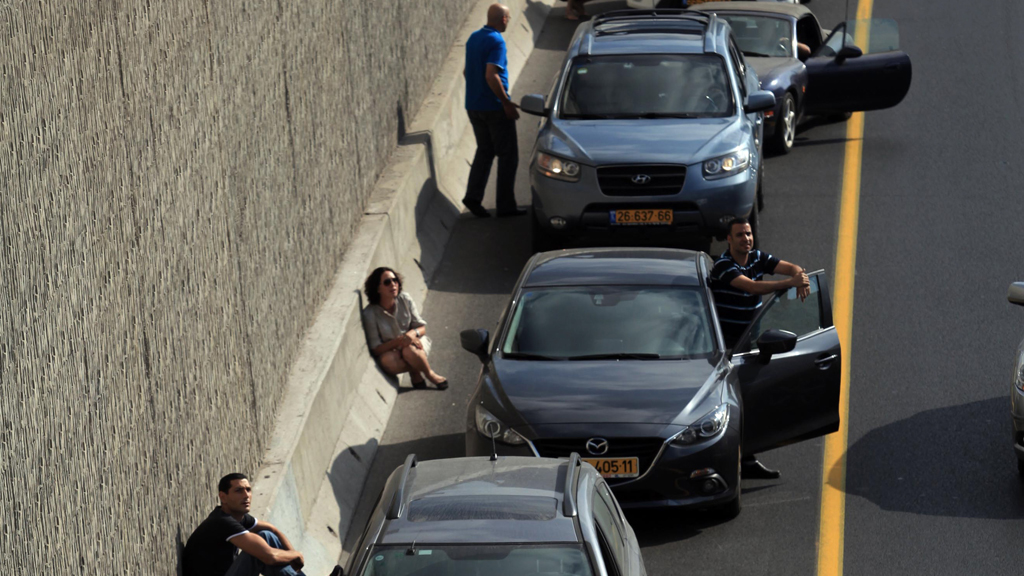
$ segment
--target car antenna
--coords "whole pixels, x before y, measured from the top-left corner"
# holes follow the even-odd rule
[[[415,547],[416,541],[414,540],[409,548],[407,549],[406,554],[410,556],[415,555],[416,551]]]
[[[500,424],[490,419],[485,425],[485,429],[490,437],[492,444],[492,453],[490,459],[491,463],[497,461],[496,445],[495,438],[500,428]],[[492,424],[494,425],[492,429]]]

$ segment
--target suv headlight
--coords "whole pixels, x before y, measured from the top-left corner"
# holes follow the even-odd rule
[[[695,423],[688,426],[674,436],[670,441],[673,445],[680,446],[684,446],[692,444],[700,439],[706,439],[716,436],[728,426],[729,418],[729,404],[723,403],[701,418]]]
[[[579,180],[580,170],[580,166],[575,162],[559,158],[542,152],[538,152],[535,160],[537,170],[542,174],[548,177],[566,181],[575,182]]]
[[[526,442],[525,438],[509,428],[491,413],[478,404],[475,408],[475,420],[477,429],[480,434],[491,439],[493,431],[495,440],[512,445],[521,445]]]
[[[750,153],[748,149],[744,148],[727,155],[705,161],[703,164],[703,173],[705,178],[709,180],[723,178],[737,174],[747,169],[750,163]]]
[[[1014,370],[1014,385],[1020,390],[1024,391],[1024,347],[1021,347],[1018,353],[1018,358]]]

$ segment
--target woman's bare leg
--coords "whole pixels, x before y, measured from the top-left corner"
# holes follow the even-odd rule
[[[396,350],[391,350],[384,353],[380,356],[380,363],[383,369],[388,373],[395,376],[410,371],[410,367],[407,362],[403,359],[401,351]]]
[[[424,351],[414,346],[408,346],[402,349],[402,358],[411,369],[421,373],[434,384],[447,380],[432,370],[430,366]]]

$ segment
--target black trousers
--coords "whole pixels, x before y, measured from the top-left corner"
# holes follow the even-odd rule
[[[479,111],[467,110],[477,143],[477,149],[471,167],[464,203],[473,206],[481,205],[494,157],[498,157],[498,168],[496,190],[496,205],[498,213],[513,211],[517,206],[514,194],[515,175],[518,164],[518,147],[515,120],[508,119],[503,110],[493,111]]]

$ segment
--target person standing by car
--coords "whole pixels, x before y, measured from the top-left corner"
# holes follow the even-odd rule
[[[274,526],[250,515],[252,488],[247,477],[239,472],[225,475],[218,483],[218,495],[221,505],[215,508],[190,536],[184,549],[183,576],[256,576],[260,574],[278,576],[301,576],[304,563],[303,555],[293,548],[286,536]],[[337,565],[330,575],[341,576],[341,567]],[[240,548],[242,553],[235,556]]]
[[[380,361],[381,367],[392,376],[409,371],[413,387],[426,388],[424,377],[442,391],[448,387],[447,379],[433,371],[427,359],[430,349],[430,340],[426,336],[426,322],[419,313],[417,306],[410,296],[401,290],[402,279],[395,271],[387,267],[377,267],[364,282],[364,291],[370,303],[363,311],[363,321],[371,351]]]
[[[466,43],[466,59],[464,72],[466,83],[465,105],[477,143],[477,148],[471,167],[465,196],[462,202],[473,215],[483,219],[491,215],[481,206],[494,157],[498,157],[498,172],[496,190],[497,217],[522,215],[527,212],[517,207],[514,192],[515,176],[518,164],[516,121],[519,117],[518,109],[510,98],[506,44],[501,34],[506,30],[510,17],[509,8],[497,3],[488,8],[486,25],[472,34]]]
[[[756,316],[762,304],[762,296],[794,286],[801,301],[809,295],[809,280],[804,270],[796,265],[779,259],[772,255],[753,248],[754,240],[751,226],[745,218],[736,218],[730,221],[726,240],[729,247],[716,261],[711,272],[711,287],[726,348],[733,348],[746,329]],[[781,475],[778,471],[767,468],[753,455],[744,455],[742,465],[742,475],[748,478],[775,479]],[[765,274],[777,274],[790,276],[788,280],[766,281],[762,279]]]

